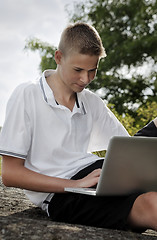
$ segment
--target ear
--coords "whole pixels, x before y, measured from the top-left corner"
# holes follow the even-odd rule
[[[62,56],[62,52],[59,50],[58,49],[55,53],[55,58],[56,64],[60,64],[61,62]]]

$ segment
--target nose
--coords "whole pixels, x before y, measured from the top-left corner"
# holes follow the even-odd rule
[[[80,77],[81,82],[85,83],[83,84],[88,84],[90,82],[89,73],[86,71],[84,71],[81,75],[81,79]]]

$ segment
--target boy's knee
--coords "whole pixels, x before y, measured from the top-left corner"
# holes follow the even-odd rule
[[[144,214],[146,214],[146,212],[150,213],[154,213],[154,210],[156,213],[157,207],[157,192],[149,192],[147,193],[141,194],[135,201],[133,207],[134,208],[136,208],[136,212],[137,211],[141,212],[142,216]]]
[[[128,220],[129,224],[134,227],[152,227],[152,225],[155,229],[157,227],[154,227],[154,222],[157,222],[157,192],[147,192],[149,193],[145,193],[138,196],[134,203],[129,215]]]
[[[145,205],[143,206],[149,209],[147,210],[149,211],[154,210],[154,207],[156,210],[157,206],[157,192],[147,192],[149,193],[142,194],[141,197],[141,204]]]

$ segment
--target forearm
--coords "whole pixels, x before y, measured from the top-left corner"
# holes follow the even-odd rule
[[[77,180],[70,180],[47,176],[33,171],[26,168],[23,164],[23,160],[19,159],[18,160],[14,159],[14,161],[10,161],[9,159],[6,159],[10,157],[5,157],[5,162],[3,159],[2,164],[2,179],[4,184],[9,187],[16,187],[29,190],[43,192],[64,192],[64,187],[79,187],[81,181]]]
[[[64,188],[67,187],[90,187],[95,186],[98,182],[100,175],[101,169],[97,169],[92,172],[83,178],[78,180],[73,180],[57,178],[58,177],[52,177],[38,173],[26,168],[24,165],[24,160],[22,159],[8,156],[4,156],[3,158],[2,165],[2,178],[4,185],[8,186],[9,187],[16,187],[29,190],[41,192],[53,192],[55,193],[60,192],[64,192]]]
[[[53,177],[47,176],[30,170],[25,168],[21,171],[16,173],[16,176],[12,176],[11,173],[9,178],[8,185],[10,187],[16,187],[29,190],[43,192],[64,192],[64,187],[75,187],[78,185],[76,180],[70,180]]]

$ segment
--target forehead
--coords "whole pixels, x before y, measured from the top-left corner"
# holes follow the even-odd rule
[[[88,69],[97,68],[99,61],[99,56],[93,55],[92,56],[90,55],[82,54],[78,53],[75,53],[71,54],[65,58],[66,63],[74,67],[77,67],[83,69]]]

